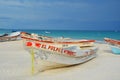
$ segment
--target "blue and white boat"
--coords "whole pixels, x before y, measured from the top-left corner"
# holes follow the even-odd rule
[[[110,45],[111,49],[114,54],[120,54],[120,41],[118,40],[108,38],[104,38],[105,41]]]
[[[120,54],[120,47],[115,46],[111,46],[111,49],[114,54]]]

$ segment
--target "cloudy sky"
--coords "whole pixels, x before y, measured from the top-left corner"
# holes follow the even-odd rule
[[[57,29],[82,30],[120,30],[120,0],[0,0],[0,28],[21,29]]]

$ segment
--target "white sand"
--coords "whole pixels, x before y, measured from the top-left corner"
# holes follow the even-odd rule
[[[120,80],[120,55],[116,55],[112,54],[108,46],[109,45],[103,44],[98,44],[96,45],[100,48],[99,49],[97,53],[99,55],[95,58],[85,63],[74,66],[61,68],[53,69],[42,72],[32,75],[31,72],[31,57],[29,53],[28,55],[28,52],[24,50],[22,43],[22,41],[12,41],[10,42],[0,42],[0,80]]]

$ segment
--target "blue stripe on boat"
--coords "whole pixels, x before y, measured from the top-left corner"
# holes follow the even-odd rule
[[[120,48],[115,46],[111,46],[111,48],[112,52],[116,54],[120,54]]]

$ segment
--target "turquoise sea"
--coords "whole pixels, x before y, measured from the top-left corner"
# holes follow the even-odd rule
[[[54,37],[64,37],[78,39],[95,39],[96,40],[103,41],[103,37],[104,38],[106,37],[116,39],[120,40],[120,31],[89,31],[75,30],[16,30],[19,31],[25,31],[31,33],[36,33],[40,35],[42,35]],[[14,30],[8,29],[0,29],[0,34],[9,33],[13,31]]]

